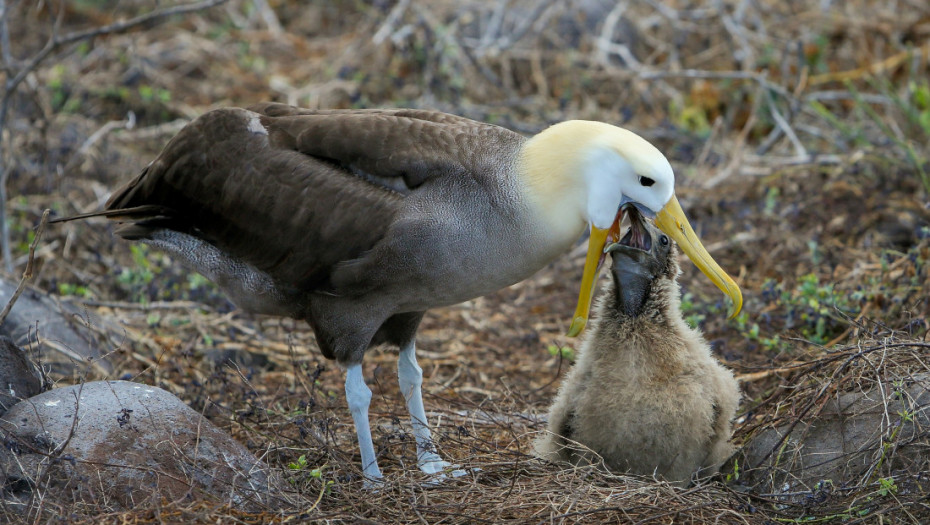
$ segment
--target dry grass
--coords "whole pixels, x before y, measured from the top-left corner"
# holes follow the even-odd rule
[[[275,99],[311,107],[430,106],[532,133],[555,120],[586,118],[621,123],[644,134],[666,152],[677,169],[679,197],[715,258],[735,275],[746,293],[745,316],[727,323],[716,290],[689,266],[682,277],[694,317],[719,353],[744,379],[747,401],[736,437],[741,442],[768,429],[811,418],[840,393],[891,384],[925,372],[930,287],[927,192],[930,127],[927,76],[930,11],[922,1],[821,3],[729,0],[720,2],[401,2],[391,6],[273,1],[269,12],[259,2],[232,0],[221,7],[162,26],[63,49],[36,70],[14,98],[4,134],[14,263],[23,267],[31,229],[46,206],[62,215],[100,208],[110,188],[139,170],[186,120],[212,107]],[[855,483],[829,491],[816,486],[787,498],[712,481],[685,491],[654,481],[615,476],[592,467],[566,470],[531,459],[529,446],[568,362],[547,350],[575,344],[563,336],[581,269],[579,253],[565,257],[522,284],[462,305],[436,310],[425,319],[417,345],[426,376],[426,404],[444,455],[473,470],[468,476],[427,488],[414,466],[415,448],[396,385],[393,350],[375,350],[366,359],[366,375],[376,395],[371,409],[376,445],[387,478],[379,492],[361,489],[353,428],[342,395],[342,372],[319,356],[308,328],[288,320],[256,319],[236,312],[211,285],[191,279],[165,256],[115,241],[106,226],[95,222],[49,229],[37,252],[36,286],[80,305],[92,327],[117,318],[122,334],[107,352],[114,375],[167,388],[291,478],[285,505],[250,515],[208,503],[168,502],[127,512],[92,501],[71,509],[44,507],[23,515],[0,511],[9,520],[41,524],[73,512],[72,521],[91,523],[427,522],[620,523],[926,522],[930,519],[925,474],[883,460]],[[48,2],[12,4],[10,32],[17,58],[36,51],[51,30]],[[66,2],[65,29],[86,30],[152,9],[156,2],[116,3]],[[79,370],[60,383],[105,377],[101,370]],[[892,421],[887,420],[881,449],[897,451]],[[925,429],[909,446],[929,440]],[[306,467],[289,469],[303,455]]]
[[[735,436],[746,446],[736,457],[742,462],[739,474],[741,485],[787,516],[807,515],[814,506],[818,515],[872,521],[878,515],[892,513],[899,521],[919,523],[930,509],[927,498],[930,493],[930,482],[927,478],[930,425],[927,408],[930,397],[930,365],[926,358],[930,344],[876,330],[880,333],[857,339],[854,344],[821,352],[819,357],[775,370],[780,379],[774,391],[750,409]],[[828,442],[837,449],[835,455],[825,453],[817,443]],[[724,468],[732,478],[735,474],[734,465]]]

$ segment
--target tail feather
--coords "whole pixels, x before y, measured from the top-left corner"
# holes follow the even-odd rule
[[[105,205],[104,210],[53,219],[49,223],[61,223],[97,217],[103,217],[120,222],[132,222],[147,221],[153,219],[166,219],[176,215],[175,211],[165,206],[154,204],[131,205],[135,191],[143,182],[151,166],[144,168],[139,175],[113,192]]]
[[[61,223],[96,217],[105,217],[120,223],[115,230],[116,234],[128,240],[138,240],[148,238],[153,231],[176,226],[173,219],[176,214],[170,209],[163,206],[151,205],[144,205],[130,208],[106,210],[53,219],[49,223]]]
[[[50,224],[67,222],[97,217],[105,217],[112,220],[121,221],[135,221],[161,217],[167,217],[173,215],[172,210],[163,206],[151,205],[144,205],[135,207],[120,209],[111,209],[81,214],[72,216],[55,218],[49,221]]]

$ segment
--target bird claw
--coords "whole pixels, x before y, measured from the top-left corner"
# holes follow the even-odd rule
[[[433,454],[431,458],[421,457],[419,464],[420,470],[430,477],[424,484],[428,486],[433,486],[438,485],[444,480],[448,478],[457,478],[465,476],[471,471],[478,471],[481,469],[464,469],[459,465],[451,463],[441,459],[438,455]]]
[[[442,474],[446,470],[453,466],[452,464],[442,459],[434,453],[424,453],[419,457],[418,464],[420,470],[427,474],[432,475]]]
[[[427,475],[425,480],[421,483],[423,487],[435,487],[440,485],[447,479],[459,478],[471,473],[481,472],[483,470],[477,467],[471,468],[463,468],[459,465],[443,460],[438,455],[432,454],[429,458],[421,456],[419,463],[419,467],[422,472]],[[363,480],[362,485],[363,489],[372,493],[378,493],[386,489],[387,483],[382,476],[374,477],[366,475],[362,475]]]
[[[364,490],[376,493],[381,491],[385,486],[385,480],[381,477],[376,477],[363,476],[363,481],[362,486]]]
[[[433,473],[427,473],[427,478],[421,485],[425,487],[433,487],[441,485],[446,480],[450,478],[455,478],[463,476],[467,473],[465,470],[458,468],[458,465],[453,465],[446,462],[446,467]]]

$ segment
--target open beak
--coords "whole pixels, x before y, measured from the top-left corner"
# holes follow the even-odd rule
[[[583,271],[582,282],[577,305],[570,328],[567,334],[570,338],[580,334],[584,328],[588,318],[596,284],[598,274],[605,257],[605,245],[619,240],[620,223],[624,213],[620,209],[612,225],[609,229],[600,228],[592,225],[590,235],[586,260]]]
[[[734,317],[740,312],[742,305],[742,295],[738,286],[729,276],[713,259],[704,247],[694,232],[685,215],[676,196],[672,195],[671,200],[656,214],[655,223],[659,229],[675,240],[684,252],[699,269],[722,291],[732,299],[733,309],[730,318]]]

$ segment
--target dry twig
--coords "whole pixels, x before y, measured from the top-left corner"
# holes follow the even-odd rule
[[[2,312],[0,312],[0,327],[2,325],[25,288],[27,282],[33,278],[35,249],[41,238],[48,221],[50,210],[46,209],[43,214],[39,224],[36,229],[35,236],[29,250],[29,256],[27,264],[19,284]]]

